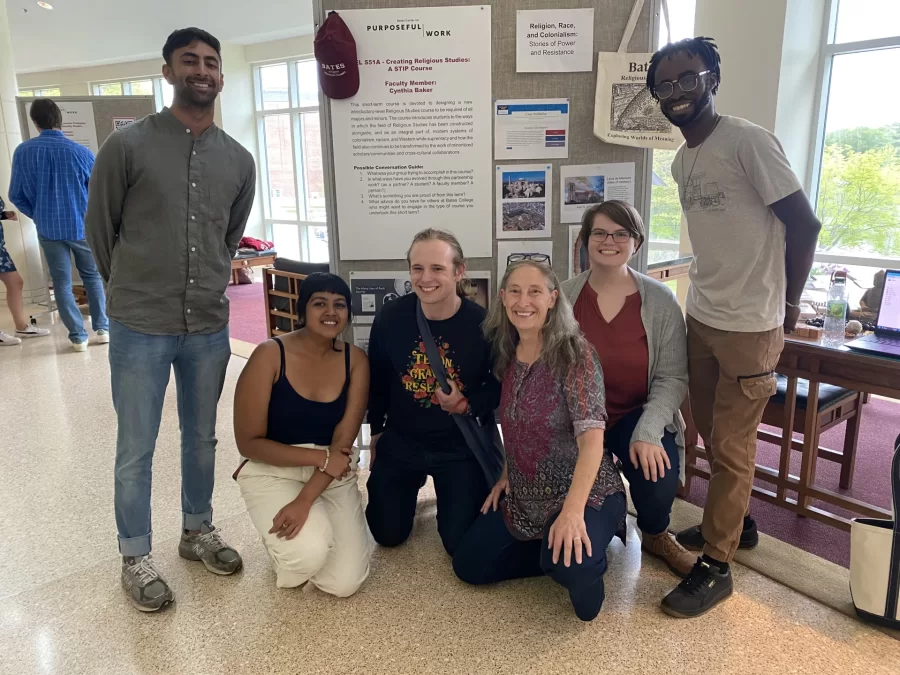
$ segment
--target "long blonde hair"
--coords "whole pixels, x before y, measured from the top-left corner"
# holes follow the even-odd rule
[[[549,309],[541,334],[542,343],[540,357],[557,376],[564,376],[570,366],[581,358],[585,352],[585,341],[568,299],[560,292],[554,305]],[[510,363],[514,361],[519,338],[518,332],[509,319],[506,309],[499,296],[491,304],[488,315],[483,325],[484,334],[492,346],[494,358],[494,371],[501,380]],[[550,291],[559,290],[559,280],[549,265],[528,260],[508,265],[499,287],[505,292],[511,275],[520,268],[530,266],[541,272]]]
[[[415,235],[406,255],[408,266],[411,262],[410,258],[413,247],[418,243],[430,240],[437,240],[445,242],[450,246],[453,253],[453,270],[455,274],[466,262],[461,245],[455,235],[448,231],[434,228],[428,228],[421,231]],[[460,298],[467,299],[473,292],[473,288],[469,280],[465,276],[456,283],[456,293]]]

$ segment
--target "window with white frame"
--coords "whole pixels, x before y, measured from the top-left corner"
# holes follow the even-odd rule
[[[264,211],[266,227],[280,256],[311,262],[329,262],[329,253],[326,218],[324,177],[320,131],[317,68],[314,59],[294,59],[254,67],[254,76]]]
[[[161,111],[163,107],[171,105],[174,93],[173,87],[163,77],[147,78],[93,83],[90,87],[94,96],[154,96],[157,111]]]
[[[57,87],[48,87],[44,88],[24,89],[18,90],[17,95],[21,97],[33,97],[37,98],[44,97],[57,97],[61,96],[61,90]]]
[[[900,2],[896,0],[830,0],[829,19],[824,40],[821,88],[821,111],[813,160],[814,176],[811,194],[822,226],[813,274],[827,274],[832,266],[847,267],[859,284],[850,286],[852,301],[854,291],[860,295],[878,268],[900,267],[900,92],[884,79],[900,68]]]
[[[648,231],[648,265],[675,259],[679,257],[680,226],[682,210],[677,187],[671,173],[671,166],[676,154],[676,150],[652,150],[652,167],[651,208],[647,225]],[[660,11],[660,17],[656,48],[665,45],[670,31],[672,41],[676,41],[694,36],[694,27],[696,0],[668,0],[669,16],[671,31],[666,30],[664,15]]]

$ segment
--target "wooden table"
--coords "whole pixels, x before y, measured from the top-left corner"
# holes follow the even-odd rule
[[[257,256],[239,257],[233,258],[231,263],[232,271],[232,284],[238,284],[238,270],[261,266],[269,266],[274,265],[277,255],[274,251],[270,253],[264,253]]]
[[[790,474],[790,451],[788,443],[783,443],[778,469],[756,464],[756,478],[773,486],[774,491],[754,485],[753,495],[802,515],[849,531],[850,521],[846,518],[810,504],[815,500],[867,517],[892,519],[892,512],[866,502],[815,486],[816,465],[819,454],[818,421],[819,385],[825,383],[900,400],[900,360],[855,352],[843,347],[827,347],[815,342],[788,337],[776,371],[788,377],[783,430],[793,428],[797,397],[797,378],[808,380],[809,386],[800,475]],[[898,429],[883,429],[886,456],[890,454]],[[688,460],[688,470],[692,475],[708,478],[708,471],[691,466],[693,462]],[[696,440],[696,433],[689,424],[689,430]],[[693,445],[690,438],[687,445]]]

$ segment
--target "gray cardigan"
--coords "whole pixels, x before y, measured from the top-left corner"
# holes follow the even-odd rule
[[[684,422],[680,412],[680,407],[688,391],[688,367],[685,320],[682,310],[670,289],[662,283],[628,268],[641,296],[641,318],[647,336],[649,356],[648,395],[641,417],[632,437],[632,442],[641,441],[660,446],[665,431],[674,432],[679,449],[680,463],[680,479],[684,482],[685,468],[684,445]],[[561,291],[574,306],[591,272],[587,271],[561,284]]]

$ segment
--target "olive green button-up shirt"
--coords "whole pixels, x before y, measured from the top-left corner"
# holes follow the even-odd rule
[[[110,135],[98,153],[90,181],[85,233],[107,288],[109,317],[137,332],[159,335],[209,334],[225,328],[229,318],[229,304],[225,292],[231,273],[231,263],[250,213],[255,194],[256,176],[253,155],[214,124],[197,138],[167,108]]]

